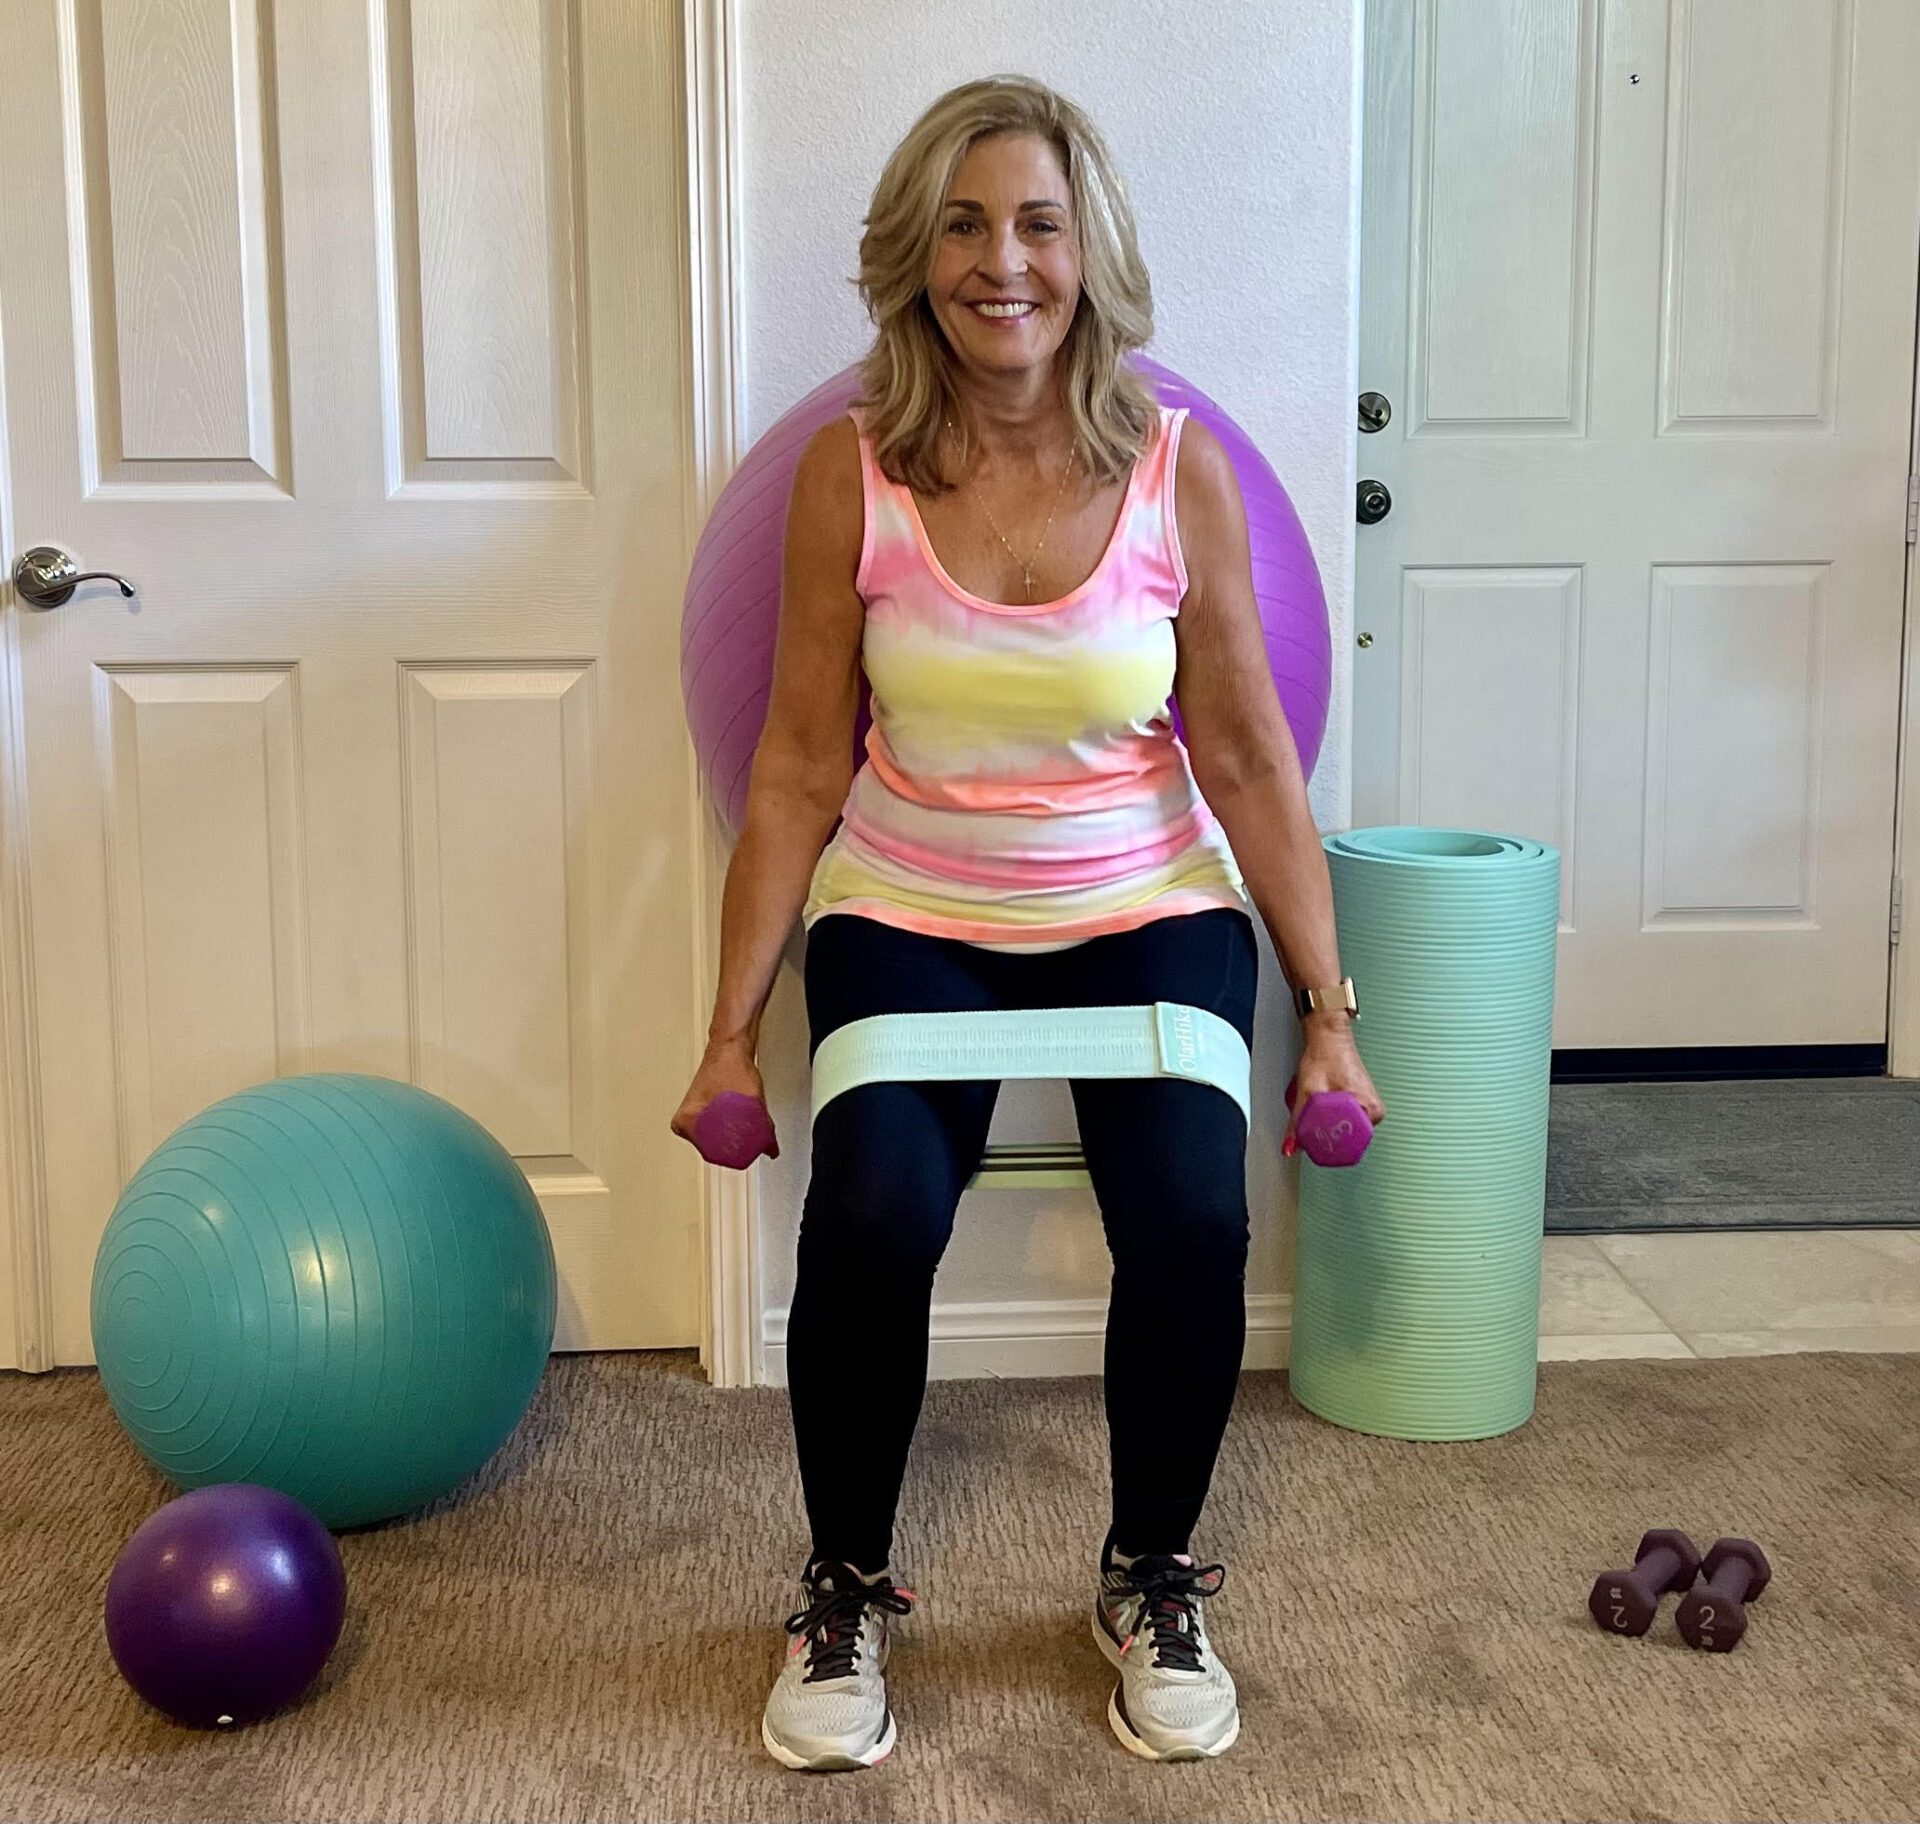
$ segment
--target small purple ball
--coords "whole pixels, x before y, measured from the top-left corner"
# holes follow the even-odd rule
[[[276,1491],[243,1482],[205,1487],[171,1501],[142,1524],[122,1549],[108,1581],[105,1631],[114,1660],[130,1685],[153,1706],[185,1725],[203,1727],[252,1722],[294,1702],[316,1678],[338,1639],[345,1615],[346,1579],[336,1543],[322,1524],[298,1502]]]

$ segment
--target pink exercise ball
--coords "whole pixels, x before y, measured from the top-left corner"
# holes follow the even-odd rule
[[[714,799],[732,830],[742,828],[751,767],[770,697],[778,616],[785,512],[798,456],[813,434],[846,412],[860,390],[856,368],[833,375],[794,406],[757,442],[722,493],[699,540],[686,589],[682,625],[681,683],[696,752]],[[1135,359],[1164,405],[1186,408],[1223,443],[1238,477],[1247,512],[1252,574],[1272,673],[1306,773],[1312,774],[1325,728],[1330,694],[1331,647],[1324,595],[1309,543],[1284,488],[1248,436],[1211,398],[1155,361]],[[856,736],[856,759],[865,734],[865,713]]]

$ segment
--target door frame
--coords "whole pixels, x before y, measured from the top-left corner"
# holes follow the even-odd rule
[[[12,587],[10,565],[0,564],[0,889],[0,1243],[7,1251],[12,1304],[3,1321],[11,1334],[12,1367],[35,1373],[50,1371],[54,1363],[50,1217],[46,1193],[29,889],[22,677],[18,618],[27,611]],[[17,546],[9,493],[3,390],[0,390],[0,547],[9,557]]]
[[[708,513],[747,447],[742,315],[740,66],[737,0],[683,0],[688,286],[685,347],[689,379],[687,550],[689,560]],[[701,1167],[705,1278],[700,1362],[714,1386],[754,1386],[763,1378],[760,1250],[761,1172]],[[688,813],[692,839],[694,1034],[700,1033],[711,1007],[718,969],[720,908],[730,842],[690,746]]]
[[[1917,332],[1908,490],[1908,542],[1903,623],[1903,690],[1901,703],[1892,877],[1903,924],[1920,921],[1920,546],[1911,539],[1916,517],[1913,494],[1920,483],[1920,336]],[[1888,1073],[1898,1077],[1920,1077],[1920,928],[1911,932],[1896,930],[1891,946],[1888,1023]],[[1901,884],[1909,872],[1916,876],[1915,901],[1907,907]]]

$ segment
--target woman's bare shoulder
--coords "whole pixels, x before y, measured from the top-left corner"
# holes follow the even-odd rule
[[[1224,445],[1208,425],[1190,416],[1183,427],[1177,453],[1176,484],[1183,510],[1191,498],[1193,505],[1217,512],[1239,498],[1238,480]]]
[[[795,468],[787,518],[786,542],[789,560],[813,568],[816,575],[844,577],[850,585],[858,566],[864,537],[864,502],[858,435],[852,420],[843,415],[813,434],[804,447]]]
[[[1197,611],[1203,614],[1214,599],[1252,601],[1246,514],[1238,477],[1226,447],[1209,427],[1188,418],[1177,453],[1175,500],[1179,539],[1189,578],[1189,595],[1183,607],[1183,619]]]
[[[862,479],[857,427],[851,417],[843,414],[818,430],[806,441],[796,465],[793,487],[795,501],[804,498],[815,511],[850,508],[856,522],[861,514]]]

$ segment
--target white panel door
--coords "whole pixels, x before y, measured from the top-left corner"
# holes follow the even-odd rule
[[[413,1081],[466,1108],[520,1160],[546,1209],[561,1267],[560,1346],[688,1345],[699,1337],[696,1162],[664,1126],[693,1063],[688,788],[675,665],[685,477],[677,13],[662,0],[19,0],[0,15],[10,99],[0,118],[0,275],[7,557],[48,544],[133,583],[131,600],[97,582],[50,611],[5,603],[6,807],[29,960],[9,990],[33,1011],[16,1110],[38,1106],[32,1170],[15,1169],[11,1361],[89,1360],[88,1285],[96,1240],[124,1181],[158,1140],[213,1099],[281,1073],[355,1069]]]
[[[1920,207],[1920,12],[1910,0],[1369,0],[1360,385],[1388,396],[1391,422],[1359,440],[1359,472],[1389,486],[1392,512],[1358,536],[1355,738],[1355,821],[1490,826],[1554,842],[1565,853],[1557,1044],[1572,1047],[1878,1043],[1885,1038],[1905,515]]]

